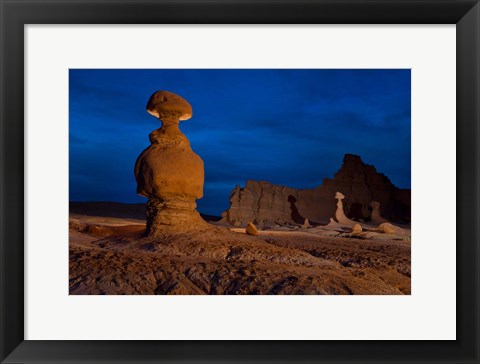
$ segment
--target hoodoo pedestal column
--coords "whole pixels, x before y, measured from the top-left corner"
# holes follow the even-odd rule
[[[157,91],[150,98],[147,104],[147,112],[161,120],[162,124],[161,128],[153,131],[149,136],[151,145],[140,154],[135,165],[135,175],[137,183],[137,193],[148,198],[146,211],[147,219],[147,231],[150,236],[194,230],[206,225],[196,210],[196,200],[203,197],[204,171],[204,165],[202,160],[191,148],[188,139],[179,129],[179,122],[190,119],[192,115],[191,105],[181,97],[168,91]]]

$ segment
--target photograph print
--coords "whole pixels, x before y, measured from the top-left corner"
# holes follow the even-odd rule
[[[69,69],[69,295],[411,295],[411,69]]]

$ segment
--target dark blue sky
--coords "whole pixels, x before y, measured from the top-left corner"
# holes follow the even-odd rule
[[[204,199],[197,201],[200,212],[218,215],[228,207],[229,194],[236,184],[243,186],[247,179],[262,180],[297,188],[310,188],[320,185],[324,177],[331,177],[340,168],[344,153],[359,154],[364,161],[389,177],[396,186],[410,189],[411,171],[411,93],[410,70],[102,70],[76,70],[70,70],[70,201],[99,201],[142,202],[147,200],[135,193],[136,184],[133,169],[137,156],[149,145],[148,134],[160,126],[160,122],[146,112],[145,105],[150,95],[157,90],[167,90],[178,94],[190,102],[193,108],[193,118],[180,123],[180,128],[189,139],[193,150],[205,161]]]

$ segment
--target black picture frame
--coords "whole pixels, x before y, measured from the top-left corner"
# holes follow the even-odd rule
[[[283,0],[279,1],[149,0],[103,0],[99,1],[79,0],[0,0],[1,28],[1,124],[0,242],[1,274],[0,359],[2,363],[88,363],[173,362],[192,363],[223,362],[228,363],[319,362],[365,363],[369,362],[398,363],[479,363],[479,206],[480,46],[480,5],[478,0],[353,0],[331,1]],[[457,340],[451,341],[128,341],[24,341],[24,73],[24,24],[58,24],[137,24],[176,23],[207,24],[229,23],[302,24],[320,23],[331,24],[456,24],[457,98],[457,172]]]

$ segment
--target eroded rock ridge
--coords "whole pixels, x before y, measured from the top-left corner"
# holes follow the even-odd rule
[[[230,208],[222,214],[222,219],[234,226],[243,226],[252,221],[259,226],[268,225],[303,224],[306,218],[311,223],[327,223],[331,217],[335,216],[337,203],[335,197],[338,191],[345,197],[342,198],[343,208],[346,218],[356,221],[368,221],[372,219],[378,221],[381,217],[390,221],[407,223],[410,219],[410,190],[397,188],[384,174],[378,172],[374,166],[365,164],[359,156],[346,153],[341,167],[332,179],[326,177],[320,186],[312,189],[297,189],[274,184],[264,181],[247,181],[245,187],[236,186],[230,196]]]

